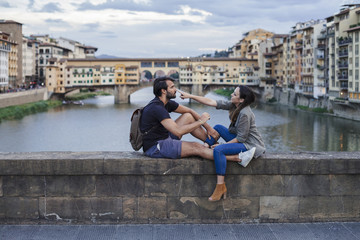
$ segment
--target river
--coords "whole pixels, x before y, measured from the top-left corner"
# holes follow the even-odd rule
[[[84,100],[85,105],[65,105],[45,112],[27,116],[21,120],[3,121],[0,125],[0,152],[29,152],[52,151],[133,151],[128,141],[129,137],[130,116],[133,110],[137,107],[145,105],[153,97],[152,88],[145,88],[131,95],[131,104],[114,105],[114,96],[105,96]],[[255,114],[257,126],[263,138],[268,152],[311,151],[360,151],[360,122],[353,121],[320,114],[291,109],[284,106],[263,104],[258,104],[253,110]],[[209,124],[214,125],[219,123],[227,126],[229,122],[227,111],[220,110],[176,98],[178,102],[194,109],[200,113],[207,111],[211,116]],[[188,135],[182,140],[196,141],[192,136]],[[223,97],[210,93],[208,97],[219,99]],[[173,118],[177,117],[177,113],[172,113]]]

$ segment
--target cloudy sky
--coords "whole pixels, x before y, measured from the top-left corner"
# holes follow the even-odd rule
[[[204,53],[210,53],[217,49],[225,49],[235,44],[242,38],[242,34],[253,29],[260,28],[280,34],[288,33],[294,24],[314,19],[322,19],[330,16],[338,12],[342,4],[352,3],[354,1],[338,0],[275,0],[271,1],[259,0],[119,0],[0,0],[0,19],[14,20],[23,24],[23,34],[27,36],[31,34],[48,34],[54,38],[63,37],[75,40],[88,45],[98,47],[97,55],[106,54],[121,57],[178,57],[197,56]]]

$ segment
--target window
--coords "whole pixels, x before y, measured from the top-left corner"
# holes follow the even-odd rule
[[[141,62],[141,67],[152,67],[152,62]]]
[[[168,62],[168,67],[179,67],[179,62]]]
[[[154,65],[156,67],[165,67],[165,62],[155,62]]]

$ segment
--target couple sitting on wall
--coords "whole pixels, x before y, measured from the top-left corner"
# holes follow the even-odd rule
[[[217,125],[213,128],[206,122],[210,119],[210,115],[206,112],[201,115],[189,108],[179,104],[171,99],[176,98],[176,89],[174,83],[174,79],[167,77],[161,77],[154,80],[153,91],[155,98],[144,107],[141,119],[140,126],[141,131],[146,133],[143,137],[143,150],[146,155],[153,158],[171,158],[175,159],[192,156],[199,156],[203,158],[215,161],[215,165],[217,177],[217,186],[208,201],[216,201],[220,200],[222,196],[225,200],[227,190],[224,181],[227,161],[233,161],[237,162],[245,168],[254,156],[256,158],[265,152],[265,147],[262,139],[255,125],[255,117],[250,107],[255,100],[255,96],[251,89],[245,86],[238,86],[232,94],[230,101],[217,101],[204,97],[197,96],[180,91],[182,100],[188,98],[206,105],[229,111],[230,123],[229,129],[221,125]],[[206,143],[181,141],[182,136],[189,133]],[[171,119],[169,112],[175,112],[181,114],[175,121]],[[227,143],[218,145],[217,141],[221,136]]]

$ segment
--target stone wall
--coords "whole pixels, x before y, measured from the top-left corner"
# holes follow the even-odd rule
[[[42,89],[27,90],[27,91],[11,93],[0,94],[0,108],[11,106],[24,104],[34,102],[45,100],[48,100],[48,93],[46,88],[40,88]]]
[[[214,165],[212,161],[190,158],[176,160],[146,158],[142,154],[133,152],[85,152],[81,153],[65,152],[42,152],[40,153],[0,153],[0,221],[4,223],[133,223],[231,223],[254,222],[301,222],[324,221],[360,221],[360,152],[295,153],[279,154],[267,154],[261,158],[252,161],[248,167],[244,168],[233,162],[228,163],[226,181],[228,191],[228,199],[210,203],[207,199],[214,189],[216,181]]]

